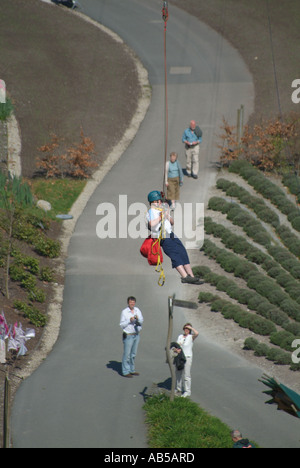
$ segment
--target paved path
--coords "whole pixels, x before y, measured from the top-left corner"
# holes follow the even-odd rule
[[[171,269],[167,258],[165,265],[167,281],[163,288],[157,287],[157,275],[139,254],[141,240],[117,238],[100,240],[96,235],[96,227],[101,217],[96,214],[99,203],[112,203],[119,210],[119,195],[127,195],[128,206],[135,202],[146,203],[146,195],[150,190],[161,188],[164,147],[164,115],[163,24],[161,18],[161,2],[157,0],[80,0],[87,14],[115,31],[134,49],[148,70],[153,93],[149,110],[137,136],[114,168],[106,177],[94,194],[78,222],[69,249],[61,333],[53,352],[34,374],[24,382],[17,393],[12,416],[14,447],[67,447],[140,448],[147,447],[147,437],[142,408],[144,394],[155,382],[161,385],[168,383],[169,373],[164,351],[167,332],[167,297],[175,292],[178,298],[185,298],[188,286],[182,286],[178,277]],[[182,193],[182,201],[205,202],[207,188],[214,182],[215,174],[210,167],[210,161],[216,160],[215,137],[223,115],[235,123],[237,108],[244,103],[247,116],[252,112],[253,90],[251,78],[237,53],[219,36],[198,21],[181,11],[172,8],[168,29],[168,56],[169,80],[170,150],[176,150],[182,154],[181,135],[192,117],[197,119],[205,132],[201,149],[201,177],[198,181],[186,180]],[[233,427],[238,427],[263,446],[299,446],[297,432],[299,422],[265,405],[261,386],[257,381],[263,372],[201,336],[195,344],[195,354],[202,356],[193,363],[193,399],[211,411]],[[131,380],[120,377],[120,364],[122,353],[121,331],[119,327],[120,311],[126,306],[127,295],[135,295],[145,318],[136,366],[142,375]],[[183,310],[177,309],[174,327],[175,338],[185,319]]]

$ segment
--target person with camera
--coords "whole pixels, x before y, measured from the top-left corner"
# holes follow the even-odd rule
[[[135,376],[139,375],[139,373],[135,371],[135,360],[140,339],[140,333],[144,319],[142,313],[139,308],[136,307],[136,297],[130,296],[127,301],[128,307],[123,310],[121,314],[120,325],[123,331],[123,344],[124,348],[122,362],[122,375],[127,378],[131,378]]]

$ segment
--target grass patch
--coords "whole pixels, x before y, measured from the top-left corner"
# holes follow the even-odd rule
[[[146,413],[146,422],[148,426],[149,446],[152,448],[233,448],[233,443],[230,435],[231,429],[216,417],[210,415],[189,399],[179,398],[175,398],[173,402],[165,395],[159,395],[148,398],[144,406]]]
[[[51,205],[52,209],[49,216],[54,217],[58,214],[67,214],[83,190],[86,184],[86,180],[78,180],[66,178],[67,179],[35,179],[30,182],[34,194],[37,199],[48,201]]]

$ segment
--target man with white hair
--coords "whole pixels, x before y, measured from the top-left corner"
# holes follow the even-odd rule
[[[182,137],[182,141],[185,145],[186,163],[186,172],[189,177],[193,177],[194,179],[198,179],[199,163],[199,156],[200,144],[202,141],[202,132],[201,130],[194,120],[191,120],[190,125],[184,132]]]
[[[235,430],[231,432],[231,437],[234,443],[234,444],[233,448],[255,448],[249,441],[248,439],[243,438],[241,433],[239,430]]]

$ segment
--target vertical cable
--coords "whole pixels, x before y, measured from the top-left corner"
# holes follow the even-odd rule
[[[164,22],[164,63],[165,85],[165,145],[164,160],[163,183],[163,192],[165,192],[166,167],[167,158],[168,144],[168,99],[167,76],[167,22],[169,17],[168,6],[168,2],[164,0],[163,4],[162,15]]]

